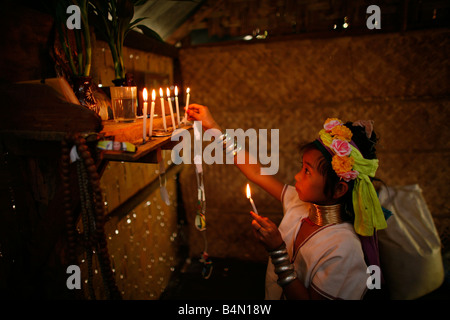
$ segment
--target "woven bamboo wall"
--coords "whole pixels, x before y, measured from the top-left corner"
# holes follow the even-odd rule
[[[448,245],[450,209],[446,201],[449,197],[450,171],[448,164],[450,148],[449,52],[450,39],[448,29],[394,34],[328,39],[299,40],[187,48],[181,50],[180,55],[184,85],[191,87],[191,102],[206,105],[223,128],[280,129],[280,166],[278,177],[286,183],[294,184],[294,176],[299,169],[298,145],[313,140],[327,117],[337,117],[343,120],[373,119],[380,139],[378,150],[380,165],[377,175],[391,186],[418,183],[422,189],[446,249]],[[205,168],[209,249],[212,256],[235,257],[254,260],[265,259],[265,254],[252,238],[248,213],[251,208],[244,194],[246,180],[233,165],[212,165]],[[254,185],[254,200],[260,212],[279,222],[281,206]],[[187,210],[195,197],[195,179],[193,169],[185,174],[182,185]],[[196,256],[202,249],[202,239],[193,229],[190,252]],[[187,216],[194,217],[193,206]]]
[[[167,187],[171,205],[167,206],[161,198],[159,188],[147,196],[144,200],[121,219],[111,219],[105,225],[105,230],[108,241],[108,247],[117,285],[124,299],[151,300],[158,299],[168,283],[175,269],[180,263],[180,256],[179,249],[182,244],[177,214],[177,203],[176,176],[170,176],[167,180]],[[158,178],[159,166],[155,164],[149,164],[114,162],[110,162],[104,172],[101,181],[106,213],[110,213],[125,201],[151,181]],[[94,282],[98,297],[102,297],[101,276],[95,272],[99,270],[98,264],[94,263]],[[84,273],[87,274],[87,263],[82,260],[81,266]],[[166,151],[166,159],[170,158],[170,153]],[[85,297],[89,296],[85,290]],[[86,275],[83,279],[87,279]]]

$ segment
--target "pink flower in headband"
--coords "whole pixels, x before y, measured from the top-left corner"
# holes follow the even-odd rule
[[[324,126],[325,131],[330,132],[335,126],[339,126],[343,124],[342,121],[336,118],[329,118],[325,121]]]
[[[352,149],[351,145],[347,141],[338,139],[334,139],[331,144],[330,147],[338,156],[342,157],[350,155]]]
[[[360,172],[353,170],[343,173],[336,174],[338,175],[338,176],[347,182],[350,182],[348,181],[356,179]]]

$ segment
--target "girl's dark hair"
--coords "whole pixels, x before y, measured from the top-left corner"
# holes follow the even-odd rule
[[[358,147],[358,148],[365,159],[376,159],[376,149],[375,147],[378,141],[378,138],[375,132],[372,132],[371,139],[367,138],[364,127],[358,126],[353,126],[351,121],[343,124],[353,132],[352,140]],[[338,182],[341,181],[333,169],[331,163],[322,157],[318,165],[318,170],[325,178],[324,194],[329,197],[333,196]],[[347,213],[352,217],[354,216],[352,197],[352,193],[354,185],[354,180],[347,182],[349,188],[346,194],[341,199],[340,203],[344,204]],[[312,142],[303,146],[301,150],[303,153],[309,150],[314,149],[319,150],[315,144]]]

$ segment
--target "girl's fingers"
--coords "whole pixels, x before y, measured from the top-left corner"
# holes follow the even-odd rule
[[[258,231],[263,227],[255,220],[252,221],[252,227],[256,230],[254,231]]]
[[[255,235],[262,243],[266,249],[270,251],[275,249],[279,247],[283,241],[280,233],[276,225],[270,220],[266,217],[262,217],[258,215],[253,212],[250,212],[253,218],[252,223],[253,231]]]
[[[199,110],[201,106],[197,104],[190,104],[188,108],[188,110],[193,110],[191,111],[199,112]]]
[[[263,228],[267,228],[267,227],[271,226],[271,222],[268,218],[260,216],[255,213],[251,211],[252,212],[250,212],[252,216]]]
[[[256,238],[263,243],[264,243],[264,237],[263,233],[264,229],[258,223],[256,220],[253,220],[252,223],[253,231],[255,238]]]

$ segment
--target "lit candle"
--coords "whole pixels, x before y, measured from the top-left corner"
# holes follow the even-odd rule
[[[185,114],[183,122],[186,123],[187,123],[187,113],[189,104],[190,94],[190,88],[187,88],[186,92],[187,92],[185,112]]]
[[[249,199],[254,211],[254,213],[258,214],[259,216],[259,214],[255,206],[253,199],[251,197],[251,193],[249,184],[247,184],[247,191],[246,189],[247,194],[247,198]]]
[[[179,110],[178,93],[178,89],[176,85],[174,90],[175,92],[175,99],[176,107],[177,117],[178,125],[180,125],[180,117]]]
[[[170,90],[171,89],[167,88],[167,98],[169,106],[171,117],[172,124],[174,132],[176,129],[176,125],[173,112],[172,103],[171,104]]]
[[[155,90],[152,90],[152,100],[151,107],[150,124],[150,132],[149,134],[150,138],[152,137],[153,123],[154,112],[155,106],[156,93]]]
[[[166,122],[165,113],[165,109],[164,102],[163,91],[161,87],[160,89],[160,96],[162,115],[163,121],[164,131],[167,131]]]
[[[143,106],[143,143],[147,142],[146,141],[146,137],[147,133],[146,129],[147,119],[147,108],[148,104],[147,101],[148,97],[148,93],[146,88],[144,88],[143,91],[143,97],[144,101]]]

